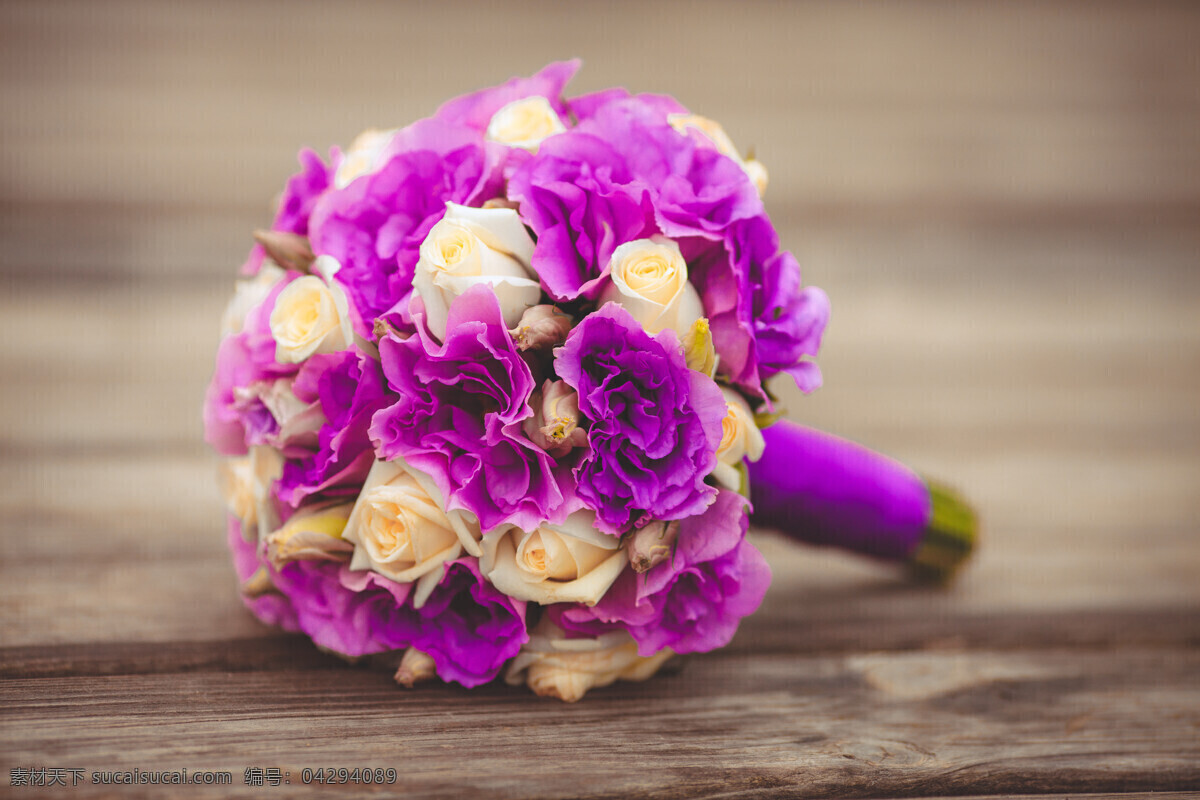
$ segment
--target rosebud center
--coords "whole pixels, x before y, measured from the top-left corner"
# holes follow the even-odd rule
[[[440,231],[436,243],[437,252],[440,258],[434,265],[444,270],[450,270],[472,257],[476,253],[477,238],[472,232],[451,222],[444,222],[444,231]]]
[[[496,112],[489,124],[487,131],[488,138],[502,143],[511,144],[534,143],[564,130],[563,124],[545,97],[533,96],[509,103]]]
[[[300,345],[323,336],[338,325],[338,317],[330,291],[318,277],[306,276],[293,282],[280,294],[270,318],[272,333],[277,340],[293,346]]]
[[[403,510],[395,503],[384,501],[375,501],[370,503],[368,515],[369,543],[376,552],[376,557],[380,560],[391,560],[403,554],[411,548],[411,530]]]
[[[619,266],[621,277],[629,288],[648,300],[663,305],[669,304],[679,288],[681,275],[686,275],[686,267],[672,250],[662,245],[650,245],[626,257]]]

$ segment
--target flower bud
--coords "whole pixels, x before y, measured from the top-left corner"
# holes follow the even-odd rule
[[[412,688],[415,684],[429,680],[436,677],[436,663],[431,656],[413,647],[409,647],[404,653],[394,678],[397,683],[407,688]]]
[[[354,549],[353,544],[341,538],[352,508],[352,503],[312,512],[296,514],[280,528],[267,536],[266,543],[268,561],[278,570],[288,562],[298,560],[317,560],[348,561]]]
[[[264,249],[271,260],[284,269],[307,273],[316,257],[313,252],[308,237],[294,233],[259,229],[253,232],[253,237]]]
[[[536,413],[525,421],[525,431],[531,440],[553,457],[559,458],[574,448],[584,446],[587,442],[587,432],[579,426],[580,418],[577,392],[563,381],[551,381],[547,380],[539,392],[535,392],[531,401]]]
[[[515,211],[519,209],[519,204],[505,197],[498,197],[487,200],[480,206],[484,209],[507,209]]]
[[[551,655],[530,665],[527,674],[527,685],[539,696],[554,697],[568,703],[578,702],[590,688],[607,686],[616,680],[643,681],[652,676],[673,653],[667,648],[647,657],[638,656],[636,644],[629,642],[611,650],[596,652],[560,653]]]
[[[537,695],[554,697],[567,702],[577,702],[589,689],[607,686],[618,680],[643,681],[652,676],[674,652],[667,647],[650,656],[639,656],[636,642],[625,631],[615,631],[592,638],[569,637],[559,628],[543,617],[506,671],[505,680],[509,685],[527,684]]]
[[[710,327],[707,318],[700,317],[682,337],[682,343],[688,367],[709,377],[714,375],[716,367],[716,354]]]
[[[629,537],[626,544],[630,562],[635,572],[644,573],[668,559],[671,554],[680,529],[680,522],[656,520],[633,532]]]
[[[553,305],[542,304],[527,309],[516,327],[510,330],[520,351],[535,350],[548,350],[563,343],[573,324],[572,318]]]

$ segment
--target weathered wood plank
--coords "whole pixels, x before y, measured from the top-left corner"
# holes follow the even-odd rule
[[[395,766],[408,796],[480,793],[500,797],[590,796],[711,797],[747,791],[751,796],[872,797],[895,795],[1180,790],[1200,783],[1200,752],[1193,733],[1200,722],[1200,695],[1194,681],[1200,658],[1194,650],[915,654],[842,657],[715,655],[691,659],[682,671],[645,684],[611,686],[576,706],[531,701],[522,691],[496,686],[470,692],[441,686],[404,692],[393,687],[387,674],[341,666],[323,669],[1,681],[6,720],[1,765],[76,765],[88,769],[226,769],[238,784],[247,766],[277,766],[291,773],[290,795],[305,796],[298,779],[304,766]],[[188,797],[217,796],[202,787],[188,787]],[[447,758],[447,748],[469,756],[468,762]],[[98,790],[80,786],[84,797]]]
[[[1069,796],[1074,800],[1143,800],[1171,800],[1175,798],[1194,798],[1194,792],[1133,792],[1105,793],[1079,793],[1071,792]],[[1004,798],[1011,800],[1012,795],[972,795],[970,800],[1000,800]],[[966,800],[965,796],[953,797],[942,795],[939,800]],[[1030,800],[1038,800],[1044,795],[1031,795],[1027,794],[1021,796]],[[910,800],[933,800],[929,797],[923,798],[910,798]]]
[[[826,592],[824,602],[813,591],[799,612],[780,609],[794,601],[777,591],[763,611],[746,620],[732,644],[721,652],[748,656],[786,654],[802,656],[923,651],[954,658],[965,651],[1017,652],[1028,650],[1079,650],[1181,647],[1200,647],[1200,607],[1129,609],[1042,610],[1019,614],[946,612],[935,614],[897,593],[898,603],[872,603],[870,608],[835,608],[835,602],[846,599],[847,590]],[[203,631],[191,630],[192,639],[176,641],[95,641],[0,647],[0,679],[170,674],[192,672],[264,672],[280,670],[325,669],[341,663],[337,657],[318,651],[305,636],[260,627],[244,639],[241,627],[228,638],[196,639]],[[363,660],[369,668],[394,672],[396,655],[382,653]]]
[[[1200,480],[1200,271],[1200,58],[1200,9],[1187,3],[1007,4],[739,4],[736,25],[716,0],[687,9],[628,2],[553,15],[540,3],[395,9],[385,4],[154,5],[131,0],[102,7],[74,1],[0,5],[0,276],[0,709],[0,766],[231,769],[237,790],[184,786],[174,796],[315,795],[297,782],[303,766],[395,765],[414,796],[859,796],[882,797],[1196,789],[1200,784],[1200,606],[1197,485]],[[768,599],[724,652],[690,659],[649,684],[607,688],[571,708],[503,688],[395,690],[382,661],[352,669],[299,638],[264,629],[238,603],[209,457],[199,440],[199,405],[215,347],[216,321],[252,228],[264,224],[299,144],[346,143],[360,127],[413,120],[452,94],[542,65],[547,41],[569,41],[588,62],[573,90],[615,84],[673,93],[756,148],[773,174],[768,206],[811,281],[829,290],[835,311],[821,359],[827,386],[813,397],[786,396],[793,417],[865,442],[958,484],[979,504],[986,528],[978,560],[948,592],[911,587],[880,566],[756,535],[776,574]],[[246,766],[279,766],[294,772],[288,790],[242,788]],[[438,29],[487,59],[447,59]],[[79,796],[114,796],[116,787],[77,787]],[[740,56],[736,72],[718,57],[732,42]],[[645,24],[616,32],[613,21],[634,13]],[[158,786],[119,795],[168,797]]]

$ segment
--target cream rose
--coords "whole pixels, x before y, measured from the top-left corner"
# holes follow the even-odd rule
[[[536,152],[542,141],[551,136],[566,130],[565,125],[546,97],[540,96],[532,96],[511,102],[499,109],[492,117],[486,130],[486,139],[510,146]]]
[[[276,344],[276,360],[281,363],[300,363],[314,354],[336,352],[347,349],[354,340],[347,296],[341,287],[332,278],[340,266],[331,256],[320,256],[314,262],[312,268],[315,274],[300,277],[288,284],[279,294],[269,320],[271,332]]]
[[[277,283],[285,277],[285,271],[272,262],[266,261],[254,277],[246,280],[237,281],[234,294],[227,306],[223,315],[221,325],[221,336],[238,333],[243,329],[245,318],[249,312],[263,302]]]
[[[611,281],[601,293],[598,303],[615,302],[621,304],[651,335],[669,327],[682,336],[704,313],[698,293],[688,280],[687,266],[677,244],[669,239],[656,235],[648,239],[637,240],[620,245],[614,252],[608,265]]]
[[[506,671],[505,679],[511,686],[526,683],[538,696],[552,696],[567,702],[577,702],[589,689],[606,686],[618,680],[642,681],[652,676],[673,653],[669,648],[648,657],[638,656],[636,642],[625,631],[617,631],[594,638],[568,638],[564,632],[543,618]]]
[[[731,139],[718,122],[699,115],[678,113],[668,115],[668,122],[680,133],[686,136],[689,130],[695,130],[715,146],[720,153],[732,159],[742,167],[760,195],[764,195],[767,187],[768,177],[765,166],[753,158],[743,158]]]
[[[538,304],[541,297],[541,287],[530,267],[534,243],[515,210],[505,208],[479,209],[448,202],[445,216],[432,228],[422,244],[414,279],[414,288],[424,304],[427,324],[432,334],[439,340],[445,339],[448,310],[453,300],[472,286],[481,283],[490,285],[499,299],[506,327],[513,328],[519,323],[526,309]]]
[[[268,534],[279,527],[280,521],[273,493],[274,486],[281,476],[283,468],[283,457],[277,449],[263,445],[250,447],[249,463],[250,490],[254,501],[256,530],[247,525],[243,529],[243,536],[248,540],[255,538],[260,542],[264,540]]]
[[[257,502],[255,497],[253,468],[250,456],[223,459],[218,468],[218,483],[228,511],[241,520],[244,533],[250,530],[257,531]]]
[[[342,536],[355,545],[349,568],[353,570],[371,570],[399,583],[417,582],[414,603],[420,607],[441,578],[443,564],[460,556],[465,550],[473,555],[479,555],[479,525],[473,517],[462,511],[447,511],[439,493],[429,476],[399,461],[376,461],[370,470]]]
[[[571,515],[560,525],[545,524],[532,531],[525,531],[513,526],[502,526],[483,537],[480,569],[496,588],[513,597],[545,605],[562,602],[581,602],[592,606],[602,597],[628,563],[628,558],[617,537],[602,533],[594,527],[595,514],[589,511],[580,511]]]
[[[736,491],[740,488],[741,480],[737,467],[743,460],[757,461],[762,455],[765,445],[764,439],[754,420],[754,416],[745,400],[734,389],[722,388],[727,404],[727,413],[722,422],[722,437],[716,453],[718,464],[713,474],[721,484]]]
[[[334,179],[334,187],[341,190],[358,178],[375,172],[383,165],[382,160],[385,152],[398,130],[394,129],[386,130],[368,129],[359,134],[345,153],[335,172]]]

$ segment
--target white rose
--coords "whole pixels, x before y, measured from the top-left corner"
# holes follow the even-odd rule
[[[592,606],[602,597],[628,563],[628,557],[618,538],[600,532],[594,527],[595,512],[577,511],[559,525],[545,524],[532,531],[525,531],[511,525],[498,528],[483,538],[480,568],[497,589],[515,598],[545,604],[564,602],[581,602]]]
[[[544,139],[566,130],[564,124],[547,99],[542,96],[532,96],[508,103],[494,114],[489,123],[486,132],[486,139],[535,153]]]
[[[284,463],[283,458],[279,451],[272,447],[259,445],[250,447],[249,458],[250,489],[255,505],[256,537],[259,542],[263,541],[268,534],[279,527],[280,521],[273,492],[274,485],[281,477]],[[243,528],[243,535],[248,540],[252,538],[250,528]]]
[[[479,526],[473,516],[458,510],[447,512],[441,496],[428,475],[397,460],[375,462],[356,501],[343,535],[345,540],[354,544],[354,552],[349,565],[351,570],[371,570],[399,583],[417,582],[413,604],[420,607],[441,578],[445,562],[458,558],[465,550],[473,555],[479,555]]]
[[[768,177],[765,166],[753,158],[743,158],[731,139],[718,122],[699,115],[678,113],[668,115],[668,122],[680,133],[686,136],[689,130],[695,130],[715,146],[720,153],[732,159],[742,167],[760,195],[764,195],[767,187]]]
[[[563,631],[543,618],[506,671],[505,679],[511,686],[526,683],[538,696],[552,696],[567,702],[576,702],[591,688],[606,686],[618,680],[642,681],[652,676],[673,653],[669,648],[648,657],[638,656],[636,643],[627,632],[617,631],[594,638],[568,638]]]
[[[251,530],[257,531],[257,502],[255,497],[253,469],[250,456],[223,459],[218,468],[218,483],[228,511],[241,520],[244,534]]]
[[[530,267],[534,243],[515,210],[505,208],[478,209],[447,202],[447,213],[430,231],[420,248],[420,258],[416,267],[414,287],[424,304],[428,328],[439,341],[445,339],[448,310],[453,300],[472,286],[481,283],[490,285],[499,299],[506,327],[513,328],[519,323],[526,309],[538,304],[541,298],[541,287]]]
[[[716,453],[718,464],[713,474],[719,482],[729,489],[739,490],[741,481],[736,466],[746,459],[757,461],[762,455],[765,445],[764,437],[754,421],[754,417],[747,403],[740,394],[730,388],[722,388],[727,404],[727,413],[722,422],[722,438]]]
[[[263,302],[277,283],[285,277],[285,271],[272,262],[265,261],[258,272],[253,278],[237,281],[234,294],[227,306],[223,315],[221,325],[221,335],[224,336],[240,332],[243,328],[245,319],[248,313]]]
[[[374,173],[383,166],[382,158],[386,149],[398,131],[397,129],[386,130],[368,129],[359,134],[345,153],[335,172],[334,187],[342,190],[357,178]]]
[[[332,278],[340,266],[331,256],[320,256],[314,262],[312,268],[315,274],[300,277],[288,284],[280,293],[270,316],[270,328],[276,343],[276,360],[281,363],[300,363],[312,355],[337,352],[348,348],[354,340],[348,300],[344,290]]]
[[[682,336],[703,314],[703,307],[696,289],[689,283],[687,266],[677,244],[669,239],[656,235],[648,239],[637,240],[620,245],[613,253],[609,265],[611,281],[598,297],[600,306],[609,301],[620,303],[651,335],[669,327]]]

